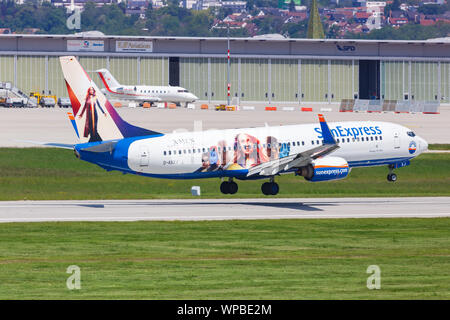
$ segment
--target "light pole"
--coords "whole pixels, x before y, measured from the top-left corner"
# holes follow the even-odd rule
[[[229,21],[227,24],[227,65],[227,104],[229,107],[230,103],[230,47],[229,28]]]

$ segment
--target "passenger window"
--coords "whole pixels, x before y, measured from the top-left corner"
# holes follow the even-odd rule
[[[182,152],[183,151],[179,150],[179,154],[182,154]]]
[[[164,156],[166,156],[166,151],[163,152]]]
[[[311,141],[311,144],[314,145],[314,141]]]
[[[370,140],[373,141],[373,137],[370,137]]]
[[[171,155],[171,151],[168,151],[168,154]]]

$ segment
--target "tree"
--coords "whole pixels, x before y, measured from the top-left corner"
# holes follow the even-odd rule
[[[408,24],[396,29],[389,26],[384,27],[380,29],[371,31],[369,34],[346,34],[345,38],[368,39],[373,39],[382,40],[386,39],[397,40],[424,40],[432,38],[436,38],[445,37],[450,33],[450,23],[439,22],[435,25],[431,26],[424,26],[416,24]]]
[[[385,17],[386,17],[390,16],[390,12],[393,11],[399,11],[400,9],[400,4],[401,6],[400,0],[395,0],[390,4],[386,5],[384,9],[384,13]]]
[[[436,15],[445,13],[448,10],[450,10],[449,5],[440,5],[432,4],[428,4],[426,5],[420,6],[417,11],[426,15]]]
[[[145,14],[145,19],[146,19],[145,23],[145,27],[150,30],[154,28],[156,26],[155,13],[153,9],[153,6],[151,1],[150,1],[146,9]]]
[[[289,12],[294,12],[296,11],[295,6],[295,4],[293,0],[291,0],[289,4]]]
[[[313,0],[311,5],[310,8],[310,15],[308,23],[308,27],[307,36],[308,38],[321,39],[325,38],[323,27],[320,17],[318,9],[316,0]]]

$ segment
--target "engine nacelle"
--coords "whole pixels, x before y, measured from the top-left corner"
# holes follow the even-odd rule
[[[350,169],[346,160],[339,157],[334,157],[329,156],[317,159],[307,166],[299,168],[296,174],[299,175],[304,176],[306,180],[313,182],[335,180],[342,179],[348,176]]]

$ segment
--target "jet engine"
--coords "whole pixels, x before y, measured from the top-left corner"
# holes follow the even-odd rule
[[[296,175],[301,175],[307,180],[313,182],[326,181],[333,180],[337,180],[345,178],[350,173],[350,169],[346,160],[339,157],[335,157],[328,156],[316,159],[306,166],[300,168],[296,171]]]

